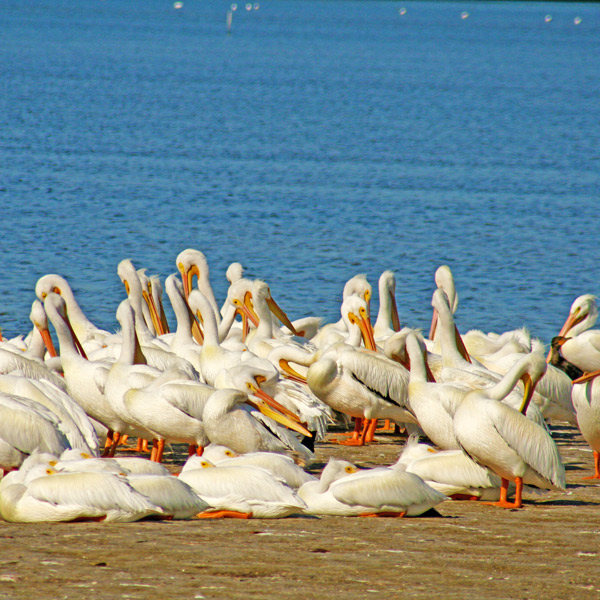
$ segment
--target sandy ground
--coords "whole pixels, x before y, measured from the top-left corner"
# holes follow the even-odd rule
[[[441,517],[402,519],[372,519],[329,517],[294,517],[283,520],[142,522],[128,524],[68,523],[31,525],[0,522],[0,599],[79,598],[241,599],[338,597],[351,598],[475,598],[538,599],[547,598],[600,599],[600,484],[581,479],[592,472],[592,454],[575,428],[561,425],[553,429],[567,468],[568,492],[525,497],[529,502],[522,510],[506,510],[471,502],[446,502],[437,507]],[[397,436],[381,435],[377,444],[363,448],[349,448],[327,443],[319,445],[317,471],[330,456],[349,459],[364,467],[393,463],[404,440]],[[167,457],[174,466],[185,457],[176,451]]]

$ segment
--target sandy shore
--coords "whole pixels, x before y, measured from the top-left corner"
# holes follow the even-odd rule
[[[568,492],[526,497],[527,506],[520,510],[506,510],[471,502],[446,502],[437,507],[441,517],[405,519],[316,518],[302,517],[279,520],[146,522],[127,524],[78,523],[27,525],[0,522],[0,599],[68,598],[251,599],[268,598],[474,598],[538,599],[545,598],[600,599],[600,484],[581,478],[592,473],[592,453],[574,427],[560,426],[553,429],[567,468]],[[330,455],[351,460],[364,467],[393,463],[403,442],[400,437],[381,435],[378,443],[364,448],[349,448],[327,443],[317,446],[318,470]],[[175,468],[184,458],[177,447],[167,458]]]

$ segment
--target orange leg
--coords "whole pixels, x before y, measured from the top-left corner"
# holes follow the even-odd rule
[[[470,501],[478,501],[480,498],[477,496],[459,493],[450,495],[451,500]]]
[[[156,460],[158,449],[158,441],[157,439],[153,439],[153,443],[150,457],[150,461],[157,462],[159,462]]]
[[[118,431],[113,433],[112,443],[109,449],[107,456],[110,457],[114,457],[116,449],[118,445],[121,435]]]
[[[406,510],[401,512],[391,512],[369,513],[364,513],[359,515],[360,517],[387,518],[403,518],[406,514]]]
[[[354,422],[354,429],[352,433],[348,432],[339,434],[335,434],[336,437],[345,437],[352,436],[352,439],[359,439],[362,430],[363,420],[362,418],[353,418]],[[332,439],[333,443],[337,443],[337,440],[333,440]]]
[[[369,443],[373,441],[378,421],[377,419],[372,419],[368,421],[368,425],[365,438],[365,443]]]
[[[514,503],[510,503],[507,499],[508,487],[508,480],[502,478],[500,498],[499,502],[487,502],[483,503],[504,508],[522,508],[522,493],[523,483],[522,478],[518,477],[515,480],[516,487]]]
[[[196,450],[196,455],[198,456],[202,456],[204,451],[204,446],[198,446]]]
[[[363,419],[357,419],[357,423],[359,421],[363,424],[362,428],[362,432],[358,438],[357,434],[355,427],[355,435],[351,438],[346,440],[342,440],[335,442],[341,445],[358,446],[362,446],[365,444],[367,432],[368,431],[371,420]]]
[[[196,517],[200,519],[209,519],[228,518],[249,519],[252,517],[252,513],[246,513],[234,511],[222,510],[217,511],[207,511],[197,514]]]
[[[600,479],[600,452],[594,451],[594,460],[595,472],[593,476],[584,477],[583,479]]]
[[[374,430],[378,433],[394,433],[396,429],[395,423],[394,423],[389,419],[385,419],[383,428]]]
[[[160,439],[156,440],[153,440],[153,444],[152,453],[154,453],[154,458],[151,456],[150,460],[160,463],[162,459],[165,443],[165,439]],[[156,452],[154,451],[156,447]]]

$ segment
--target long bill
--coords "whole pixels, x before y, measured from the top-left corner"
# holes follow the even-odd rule
[[[365,348],[373,351],[377,351],[377,347],[375,341],[373,328],[370,321],[367,317],[355,317],[361,332],[365,346]]]
[[[564,338],[571,329],[580,322],[582,321],[585,315],[580,315],[581,309],[577,308],[573,313],[570,313],[558,335]]]
[[[455,336],[457,348],[462,357],[468,362],[472,363],[471,359],[465,345],[461,335],[460,334],[455,324]]]
[[[264,401],[256,397],[247,399],[247,403],[261,412],[261,413],[277,422],[287,428],[295,431],[307,437],[312,437],[312,434],[304,427],[300,423],[295,422],[273,409]]]
[[[293,421],[299,423],[301,422],[298,416],[275,400],[274,398],[265,392],[259,387],[253,388],[253,394],[268,404],[272,408],[277,411],[289,418]]]
[[[434,337],[437,329],[437,325],[439,317],[437,309],[434,308],[432,318],[429,335],[429,340],[434,341]]]
[[[306,377],[301,374],[297,371],[290,365],[288,360],[283,358],[279,360],[279,365],[281,370],[285,372],[285,377],[290,380],[305,384],[307,383]]]
[[[391,308],[391,313],[392,327],[394,331],[398,332],[401,328],[395,296],[394,294],[390,292]]]
[[[259,324],[259,319],[252,304],[251,295],[248,291],[244,297],[244,301],[242,302],[235,301],[236,311],[242,318],[242,340],[244,343],[250,331],[250,322],[252,322],[256,328]]]
[[[43,340],[49,355],[52,357],[58,356],[49,331],[47,327],[45,328],[38,327],[38,330]]]
[[[162,335],[165,333],[162,329],[162,324],[160,321],[154,301],[150,292],[142,290],[142,296],[148,307],[153,326],[158,335]]]
[[[298,335],[298,333],[286,314],[273,299],[272,297],[268,297],[266,300],[270,310],[294,335]]]
[[[72,339],[77,350],[82,357],[87,360],[88,358],[69,320],[66,315],[62,317],[68,328],[70,332]]]
[[[187,271],[182,263],[178,263],[178,268],[181,274],[184,290],[184,296],[187,301],[193,287],[193,276],[199,277],[200,276],[198,267],[196,265],[192,265]]]
[[[533,394],[537,381],[534,383],[531,377],[527,372],[520,378],[523,382],[524,386],[524,392],[523,399],[521,404],[520,411],[523,415],[525,415]]]
[[[598,376],[600,375],[600,370],[596,370],[596,371],[587,372],[578,378],[572,381],[572,384],[579,384],[587,382],[594,379]]]

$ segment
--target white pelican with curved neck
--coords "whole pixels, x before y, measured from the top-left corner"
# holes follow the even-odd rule
[[[524,416],[536,383],[545,373],[546,365],[543,355],[539,353],[531,353],[522,359],[494,386],[467,393],[454,412],[454,432],[461,446],[468,455],[500,476],[502,480],[501,495],[498,506],[509,508],[521,508],[523,484],[529,484],[546,489],[566,489],[565,470],[555,443],[545,429]],[[520,412],[501,402],[513,389],[519,380],[524,380],[525,390]],[[507,502],[508,480],[514,481],[516,486],[514,503]]]

